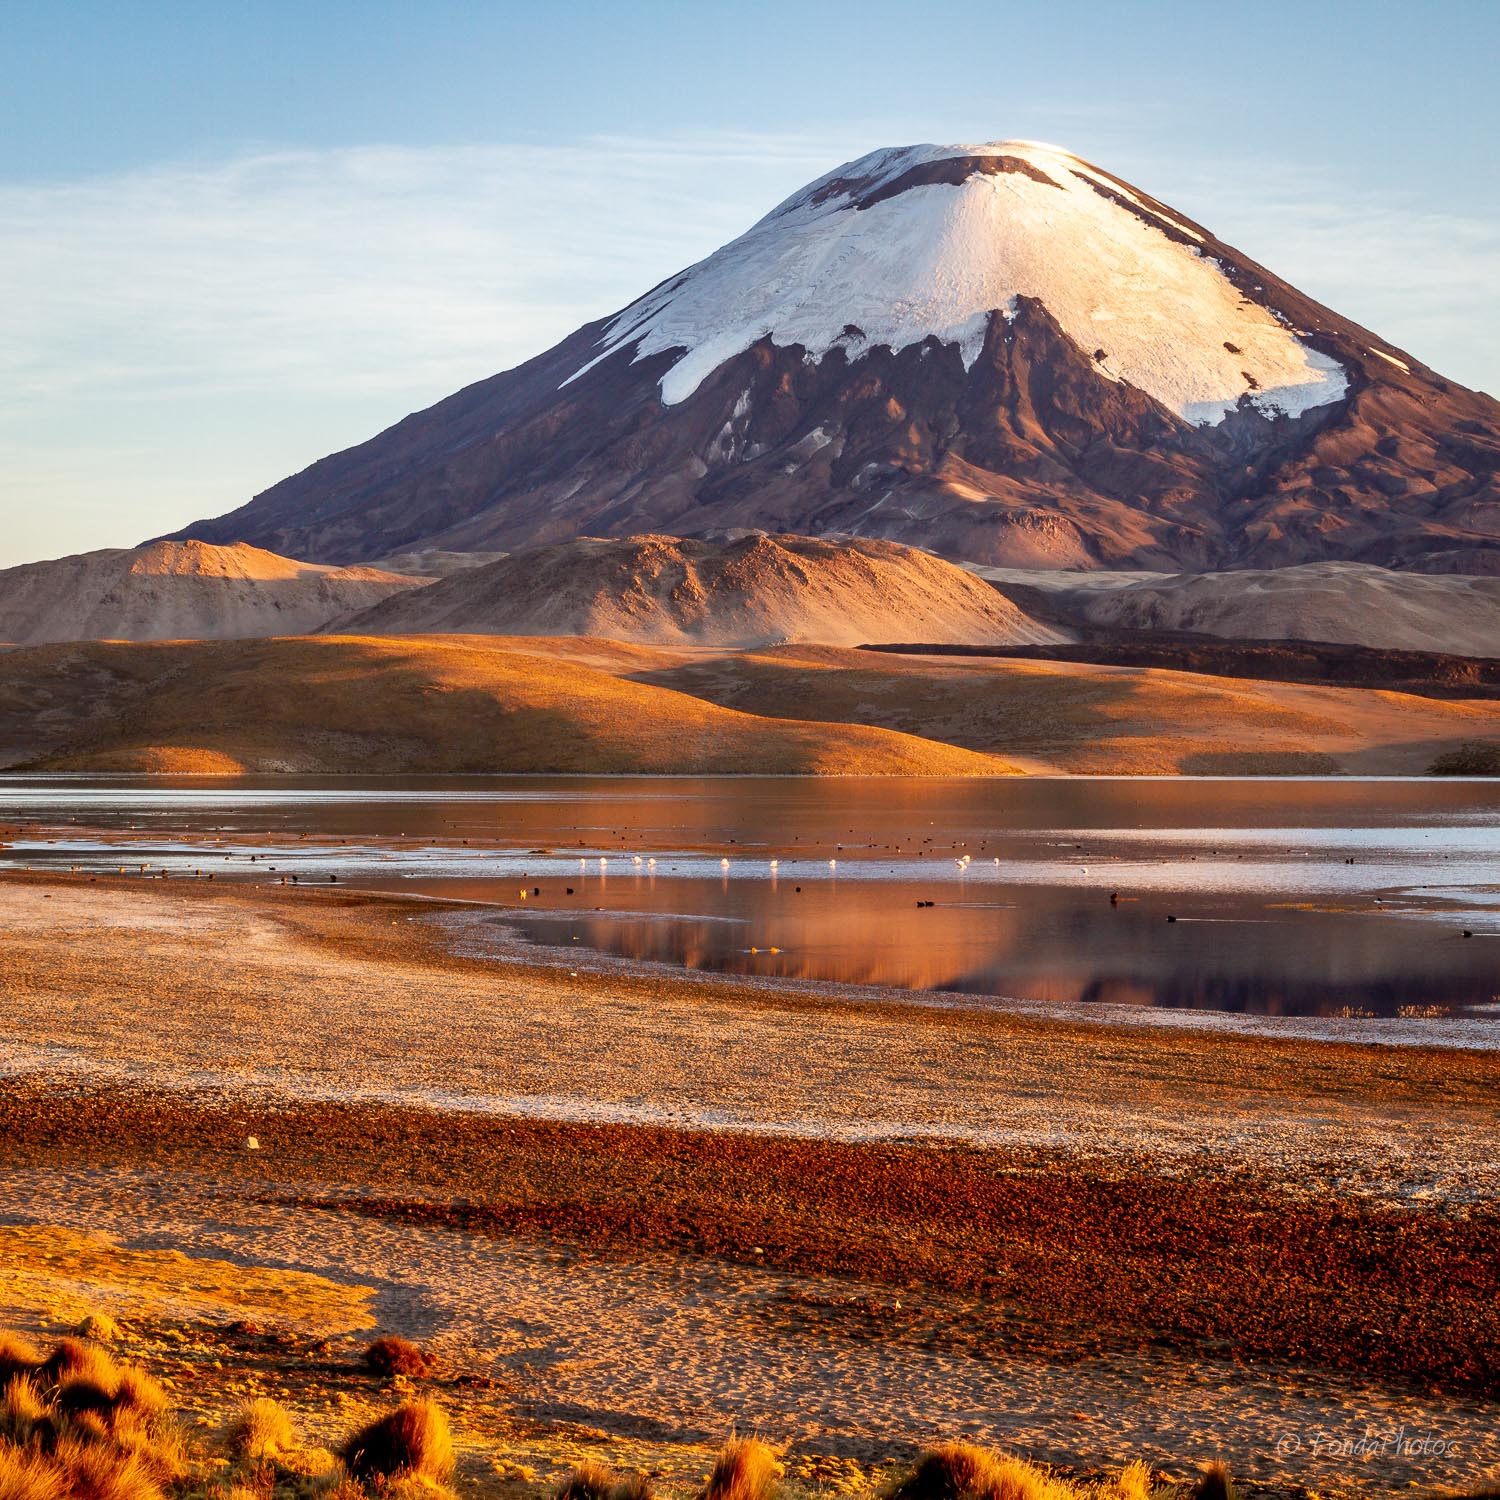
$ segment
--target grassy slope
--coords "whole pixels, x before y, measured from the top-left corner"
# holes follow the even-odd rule
[[[428,772],[764,773],[985,775],[1011,769],[991,756],[884,730],[752,716],[588,665],[586,651],[544,656],[497,641],[320,637],[241,642],[97,643],[21,650],[0,658],[0,747],[52,769],[201,771]],[[622,672],[659,661],[655,653],[597,647],[592,656]]]
[[[1500,738],[1500,700],[1435,700],[1384,691],[1265,682],[1174,671],[1005,660],[893,657],[835,648],[791,647],[749,653],[658,649],[597,640],[470,637],[313,637],[240,642],[104,643],[33,648],[0,656],[0,761],[59,769],[156,771],[742,773],[960,775],[1005,773],[1015,765],[1089,773],[1420,773],[1439,755],[1465,742]]]
[[[1439,700],[1392,692],[1268,682],[1178,671],[1009,660],[893,657],[832,648],[788,647],[770,651],[712,655],[639,672],[638,679],[686,691],[720,704],[788,718],[809,715],[918,733],[976,750],[998,752],[1026,764],[1094,774],[1422,773],[1438,753],[1461,742],[1500,737],[1500,701]]]

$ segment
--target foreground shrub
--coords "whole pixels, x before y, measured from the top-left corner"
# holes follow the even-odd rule
[[[6,1333],[0,1333],[0,1386],[5,1386],[18,1375],[30,1375],[42,1364],[42,1358],[39,1352],[25,1340]]]
[[[226,1443],[234,1457],[259,1463],[295,1447],[295,1436],[289,1416],[277,1402],[268,1398],[260,1398],[244,1404],[231,1420],[226,1431]]]
[[[62,1339],[40,1367],[43,1384],[56,1387],[73,1378],[89,1381],[113,1394],[118,1387],[120,1372],[112,1358],[100,1347],[73,1335]]]
[[[623,1476],[599,1464],[585,1463],[574,1468],[564,1480],[555,1493],[554,1500],[654,1500],[654,1493],[646,1476],[638,1474]]]
[[[9,1380],[0,1401],[0,1444],[9,1443],[19,1446],[27,1445],[47,1421],[46,1406],[33,1380],[25,1375],[16,1375]]]
[[[59,1467],[36,1451],[0,1443],[0,1500],[64,1500],[68,1493],[67,1479]]]
[[[436,1367],[436,1361],[416,1344],[401,1337],[392,1335],[379,1337],[369,1345],[364,1354],[364,1361],[369,1370],[382,1375],[400,1375],[410,1377],[420,1377],[429,1374]]]
[[[106,1443],[84,1440],[71,1435],[58,1441],[51,1457],[73,1500],[162,1500],[162,1491],[156,1479],[134,1453],[123,1453]]]
[[[121,1368],[115,1394],[116,1408],[129,1410],[143,1418],[161,1418],[167,1411],[170,1403],[161,1385],[145,1371],[133,1366]]]
[[[774,1450],[764,1443],[754,1439],[732,1436],[721,1449],[699,1500],[772,1500],[785,1471]]]
[[[893,1491],[892,1500],[1072,1500],[1076,1490],[1025,1461],[970,1444],[948,1443],[924,1452],[912,1474]]]
[[[1229,1468],[1222,1460],[1217,1460],[1206,1466],[1190,1492],[1194,1500],[1235,1500],[1236,1494]]]
[[[346,1443],[342,1456],[351,1475],[360,1480],[408,1475],[438,1482],[448,1479],[454,1468],[454,1455],[448,1421],[440,1408],[428,1400],[404,1404],[356,1432]]]
[[[584,1463],[574,1468],[564,1480],[555,1493],[555,1500],[609,1500],[618,1479],[614,1472],[598,1464]]]

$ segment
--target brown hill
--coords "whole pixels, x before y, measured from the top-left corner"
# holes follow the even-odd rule
[[[235,642],[92,643],[22,649],[0,656],[0,763],[26,760],[44,769],[226,773],[464,772],[551,773],[994,775],[1013,769],[997,758],[882,729],[775,719],[732,710],[623,675],[662,664],[660,656],[605,643],[568,654],[543,655],[536,641],[395,641],[331,636]]]
[[[398,635],[432,633],[595,636],[643,643],[753,646],[789,640],[845,645],[899,641],[1012,644],[1056,642],[1066,635],[1032,621],[991,586],[951,563],[893,542],[852,539],[836,542],[796,536],[751,534],[720,543],[644,535],[617,540],[586,538],[513,556],[455,574],[421,590],[397,596],[328,627],[341,633]]]
[[[332,618],[426,583],[426,578],[399,575],[367,567],[337,568],[291,559],[241,543],[224,547],[190,541],[152,543],[136,549],[108,549],[0,570],[0,640],[25,645],[76,640],[224,639],[311,632]]]
[[[992,775],[1016,768],[1084,773],[1417,774],[1461,746],[1500,740],[1500,701],[1431,700],[1390,692],[1223,678],[1178,671],[992,659],[906,658],[827,647],[788,647],[756,652],[652,648],[585,639],[436,638],[401,640],[325,636],[268,641],[47,646],[0,654],[0,765],[88,771],[263,772],[497,772]]]

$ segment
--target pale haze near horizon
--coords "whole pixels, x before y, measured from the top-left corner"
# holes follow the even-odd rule
[[[0,370],[8,396],[0,421],[0,566],[104,546],[126,546],[232,508],[279,479],[460,388],[530,357],[733,237],[806,180],[867,149],[922,140],[1050,139],[1145,187],[1324,302],[1468,386],[1500,391],[1495,314],[1500,255],[1494,151],[1497,106],[1486,77],[1500,37],[1500,6],[1438,2],[1419,9],[1384,4],[1262,5],[1255,18],[1168,6],[932,4],[919,17],[896,5],[633,6],[390,6],[246,4],[229,16],[201,7],[155,5],[146,19],[87,5],[9,16],[0,95]]]

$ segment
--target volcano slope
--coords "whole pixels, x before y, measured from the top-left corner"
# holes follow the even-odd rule
[[[516,550],[585,536],[698,535],[735,528],[887,537],[985,565],[1213,570],[1337,559],[1474,572],[1500,548],[1500,406],[1316,302],[1152,196],[1065,151],[1021,141],[879,150],[813,181],[726,247],[527,363],[469,387],[354,448],[324,459],[230,513],[181,532],[215,542],[241,541],[335,562],[366,561],[413,549]]]
[[[992,658],[906,657],[806,645],[737,653],[713,648],[652,648],[588,639],[488,637],[367,638],[330,636],[245,642],[68,645],[0,654],[0,764],[52,770],[307,773],[369,772],[990,775],[1016,770],[1126,774],[1418,774],[1464,745],[1500,739],[1500,699],[1451,699],[1164,670]]]

